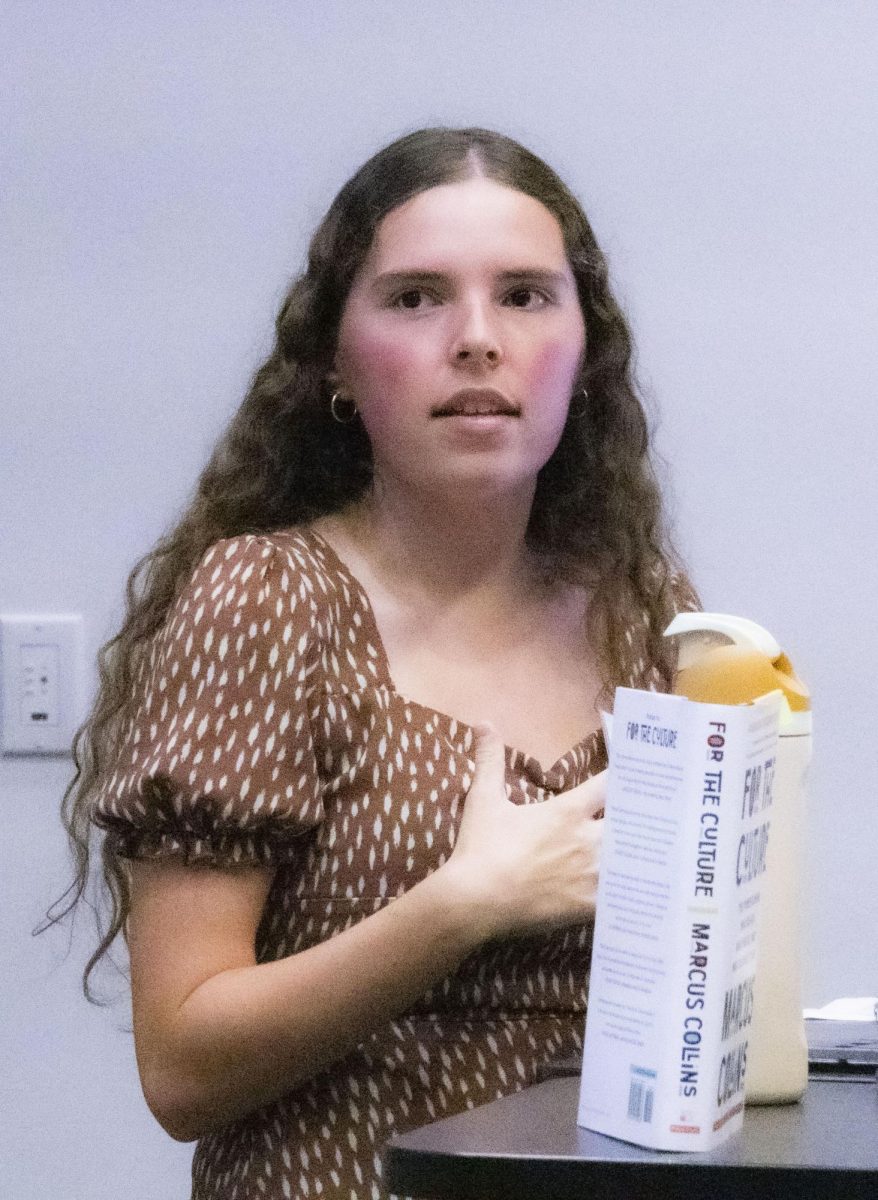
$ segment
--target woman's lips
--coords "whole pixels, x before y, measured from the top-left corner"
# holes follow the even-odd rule
[[[440,418],[454,417],[475,418],[520,417],[520,408],[507,399],[501,392],[493,389],[470,389],[459,390],[446,401],[434,407],[431,415]]]

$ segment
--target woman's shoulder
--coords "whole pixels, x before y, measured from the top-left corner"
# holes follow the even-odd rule
[[[206,550],[180,586],[168,613],[160,640],[166,647],[176,643],[188,645],[192,637],[199,638],[203,630],[212,630],[211,638],[222,633],[238,638],[243,633],[258,641],[277,634],[284,644],[327,637],[337,626],[362,622],[360,592],[328,546],[306,526],[268,532],[235,534],[215,541]]]
[[[321,597],[350,591],[352,582],[327,542],[309,526],[303,525],[265,532],[242,532],[217,540],[209,546],[195,568],[187,590],[208,591],[215,597],[221,595],[225,587],[241,588],[253,584],[274,588],[297,595],[304,601],[310,597],[318,604]]]

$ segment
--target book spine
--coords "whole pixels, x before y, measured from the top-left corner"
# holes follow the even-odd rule
[[[693,1149],[709,1149],[739,1127],[743,1119],[748,1029],[752,1017],[760,882],[766,863],[777,718],[773,711],[694,704],[691,709],[697,759],[687,790],[690,796],[688,878],[684,877],[688,961],[678,991],[688,1009],[678,1027],[680,1062],[680,1119],[669,1126],[670,1132],[691,1137]]]
[[[715,1070],[715,1015],[726,947],[721,886],[722,853],[732,816],[723,769],[726,763],[727,711],[716,712],[712,706],[687,703],[683,726],[686,748],[682,820],[685,831],[676,885],[679,907],[672,967],[673,988],[668,1013],[667,1063],[663,1093],[663,1148],[699,1150],[712,1143],[712,1127],[716,1114],[712,1081]]]

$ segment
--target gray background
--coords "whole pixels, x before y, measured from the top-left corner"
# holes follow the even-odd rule
[[[126,571],[177,514],[211,445],[268,345],[275,306],[332,194],[365,157],[394,136],[425,123],[484,123],[521,138],[555,165],[581,196],[607,252],[638,341],[640,378],[655,416],[678,539],[708,607],[751,615],[779,637],[816,693],[817,753],[807,814],[809,849],[802,893],[807,1003],[876,991],[878,775],[872,732],[877,665],[875,532],[876,218],[878,7],[872,0],[740,0],[735,4],[622,0],[526,3],[289,2],[27,2],[0,7],[2,245],[0,610],[83,612],[90,658],[117,626]],[[0,1163],[9,1200],[165,1200],[186,1195],[190,1148],[172,1144],[151,1120],[138,1091],[124,998],[107,1011],[86,1006],[77,988],[89,930],[79,929],[68,957],[65,933],[32,940],[28,932],[66,880],[66,852],[56,813],[70,760],[0,760],[2,946],[0,950]]]

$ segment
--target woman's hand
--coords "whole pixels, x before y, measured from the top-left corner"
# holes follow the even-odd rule
[[[473,921],[480,940],[516,933],[524,933],[582,921],[594,913],[603,825],[598,816],[605,805],[606,771],[567,792],[537,804],[515,805],[506,798],[504,749],[498,734],[487,724],[477,729],[474,778],[466,800],[454,850],[442,870],[448,883],[459,889],[472,908]]]

